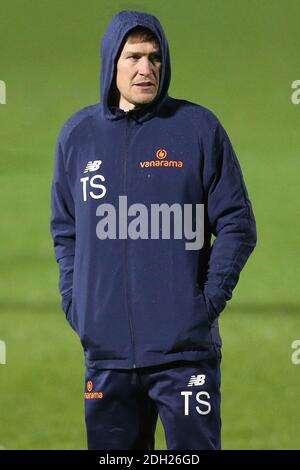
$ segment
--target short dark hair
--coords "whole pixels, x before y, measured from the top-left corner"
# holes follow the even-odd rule
[[[136,26],[128,32],[124,39],[124,43],[130,38],[131,43],[132,42],[154,42],[159,46],[160,46],[159,41],[157,37],[149,28],[142,26]]]

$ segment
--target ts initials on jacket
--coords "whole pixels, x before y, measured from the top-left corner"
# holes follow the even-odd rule
[[[72,116],[61,129],[57,144],[51,198],[51,231],[56,257],[60,270],[59,287],[62,298],[62,307],[71,326],[78,334],[84,349],[87,366],[103,368],[131,368],[155,365],[180,360],[198,360],[220,355],[221,341],[218,325],[218,318],[238,281],[240,273],[256,243],[256,229],[254,216],[239,164],[228,136],[218,119],[211,111],[198,104],[172,98],[168,94],[171,73],[168,43],[158,20],[150,15],[137,12],[120,12],[118,20],[113,19],[104,36],[101,49],[101,102],[83,109]],[[108,204],[118,208],[121,196],[127,196],[127,207],[137,203],[145,205],[151,213],[151,204],[204,204],[204,243],[199,250],[186,250],[186,239],[164,239],[120,237],[101,239],[97,236],[100,204]],[[108,98],[114,74],[114,62],[124,37],[128,31],[138,25],[149,27],[159,39],[162,53],[162,66],[160,86],[156,97],[151,103],[126,112],[117,107],[108,107]],[[212,234],[216,237],[212,245],[211,238]]]

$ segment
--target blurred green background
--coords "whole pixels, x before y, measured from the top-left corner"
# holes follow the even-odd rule
[[[185,1],[31,0],[1,0],[0,35],[0,79],[6,82],[6,105],[0,105],[0,209],[1,213],[0,302],[0,340],[6,341],[7,365],[0,365],[0,448],[13,449],[86,449],[83,396],[84,380],[84,361],[79,341],[67,323],[61,310],[58,289],[58,272],[49,231],[50,209],[50,191],[55,143],[62,124],[76,110],[99,101],[100,40],[112,16],[122,9],[135,9],[152,13],[160,19],[169,40],[172,67],[171,96],[190,100],[208,107],[218,116],[229,135],[239,159],[257,220],[258,245],[240,277],[240,281],[220,321],[223,340],[222,393],[223,449],[300,449],[300,367],[291,363],[291,341],[300,338],[299,241],[299,194],[300,107],[291,103],[291,83],[300,77],[300,0],[201,0]],[[166,449],[163,427],[159,421],[156,436],[156,449]]]

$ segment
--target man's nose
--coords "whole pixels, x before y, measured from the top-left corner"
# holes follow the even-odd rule
[[[150,60],[146,57],[142,57],[139,64],[139,73],[142,75],[150,75],[152,71],[152,65]]]

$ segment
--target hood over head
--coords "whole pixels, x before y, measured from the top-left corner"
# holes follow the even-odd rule
[[[109,101],[112,83],[115,77],[116,60],[125,37],[129,31],[137,26],[142,26],[151,30],[157,38],[160,44],[162,60],[161,69],[160,82],[156,97],[149,103],[138,106],[128,112],[133,116],[137,117],[140,121],[148,120],[154,113],[156,113],[162,104],[168,97],[168,90],[171,76],[170,57],[168,43],[162,27],[160,23],[156,17],[150,14],[142,12],[124,10],[115,15],[110,22],[101,42],[101,66],[100,83],[101,111],[105,118],[112,120],[124,117],[127,114],[117,106],[110,106]]]

